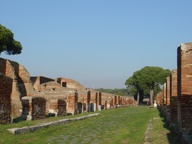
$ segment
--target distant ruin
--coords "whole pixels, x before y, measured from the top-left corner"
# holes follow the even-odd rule
[[[27,120],[33,120],[42,119],[48,116],[61,116],[72,115],[85,112],[98,111],[124,106],[135,105],[135,102],[133,98],[104,93],[99,92],[92,89],[88,89],[83,86],[78,82],[68,78],[60,77],[54,79],[43,76],[30,77],[29,72],[21,65],[16,62],[5,59],[0,58],[0,124],[9,123],[14,119]]]

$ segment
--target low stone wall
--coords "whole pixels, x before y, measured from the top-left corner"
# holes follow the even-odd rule
[[[37,125],[19,128],[15,128],[7,129],[9,131],[13,134],[17,135],[18,134],[23,134],[36,131],[36,130],[49,126],[53,126],[57,125],[64,124],[75,121],[77,121],[85,119],[96,116],[100,115],[100,113],[96,113],[94,114],[90,114],[86,116],[83,116],[75,118],[64,119],[56,121],[45,123]]]

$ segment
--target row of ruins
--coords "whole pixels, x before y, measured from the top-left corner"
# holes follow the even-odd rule
[[[57,116],[61,116],[72,115],[85,112],[96,111],[100,111],[104,109],[108,109],[115,108],[123,106],[135,105],[135,100],[131,97],[119,96],[114,94],[110,94],[84,88],[81,84],[74,80],[61,77],[59,78],[53,79],[41,76],[34,77],[30,77],[29,72],[21,65],[16,62],[5,59],[0,58],[0,123],[2,124],[11,122],[16,119],[21,120],[31,120],[42,119],[52,115]]]
[[[156,99],[158,107],[161,113],[165,115],[170,124],[174,129],[181,137],[182,143],[190,143],[186,141],[188,141],[192,142],[191,133],[192,135],[192,43],[184,43],[179,46],[177,50],[177,69],[173,70],[172,71],[170,76],[166,78],[166,82],[163,87],[162,91],[157,94]]]

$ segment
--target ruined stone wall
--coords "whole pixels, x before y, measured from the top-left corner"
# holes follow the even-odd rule
[[[12,79],[11,79],[7,77],[1,73],[0,74],[0,124],[10,123],[11,121],[11,116],[10,118],[11,112],[11,100],[12,84]]]
[[[181,44],[178,48],[178,71],[178,120],[180,124],[180,130],[184,133],[191,133],[192,131],[192,43],[184,43],[186,44]]]

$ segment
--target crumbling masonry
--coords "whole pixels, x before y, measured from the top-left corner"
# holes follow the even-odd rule
[[[80,83],[71,79],[61,77],[54,79],[41,76],[30,77],[29,72],[21,65],[16,62],[5,59],[0,58],[0,123],[10,123],[13,119],[22,120],[33,120],[42,119],[48,116],[61,116],[72,115],[84,112],[99,111],[103,109],[107,109],[114,108],[126,105],[133,105],[136,103],[132,97],[125,97],[109,94],[102,93],[98,91],[94,91],[93,89],[87,89],[83,87]]]
[[[164,84],[164,88],[162,93],[161,91],[156,97],[158,107],[163,114],[166,115],[167,119],[170,123],[175,129],[181,137],[181,143],[191,143],[192,137],[192,43],[184,43],[179,46],[177,50],[177,69],[176,69],[172,71],[170,76],[167,80],[166,84]]]

